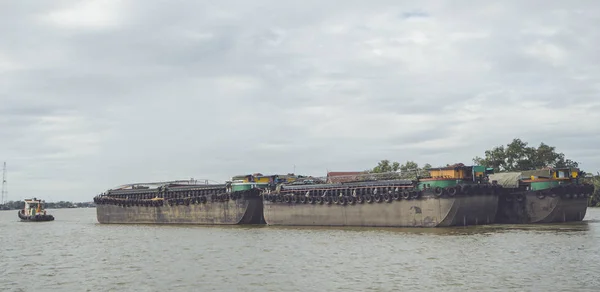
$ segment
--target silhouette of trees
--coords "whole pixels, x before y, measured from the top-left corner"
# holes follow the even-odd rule
[[[548,167],[558,168],[567,167],[578,167],[578,162],[565,158],[564,154],[556,151],[555,146],[550,146],[542,142],[537,148],[528,146],[528,143],[516,138],[510,143],[506,145],[497,146],[484,152],[484,157],[475,157],[472,161],[476,164],[494,168],[497,171],[515,171],[541,169]]]

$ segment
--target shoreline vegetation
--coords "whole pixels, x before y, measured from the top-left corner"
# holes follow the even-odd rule
[[[44,202],[44,209],[54,209],[75,208],[89,208],[96,207],[96,204],[93,202],[77,202],[61,201],[56,202]],[[25,203],[22,201],[9,201],[4,204],[0,206],[0,210],[20,210],[24,208]]]

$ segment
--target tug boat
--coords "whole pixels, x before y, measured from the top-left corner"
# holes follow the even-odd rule
[[[43,206],[44,202],[39,199],[34,198],[32,199],[24,199],[25,205],[23,209],[18,211],[18,217],[23,221],[35,222],[48,221],[52,221],[55,219],[53,215],[47,213]]]

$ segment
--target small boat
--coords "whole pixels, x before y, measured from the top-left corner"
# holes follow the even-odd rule
[[[34,198],[32,199],[24,199],[25,205],[23,209],[18,211],[18,215],[21,221],[29,221],[33,222],[46,221],[54,221],[54,216],[47,213],[43,206],[44,202],[41,200]]]

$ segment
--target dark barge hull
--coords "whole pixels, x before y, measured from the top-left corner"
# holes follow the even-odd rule
[[[497,215],[496,219],[497,223],[510,224],[552,223],[582,221],[586,214],[588,203],[588,199],[584,196],[579,196],[576,198],[561,196],[546,196],[542,198],[538,198],[536,193],[530,191],[520,196],[515,194],[502,196],[499,201]]]
[[[498,195],[473,195],[469,196],[443,197],[423,196],[416,199],[405,199],[367,203],[367,202],[342,205],[343,204],[319,204],[264,201],[264,214],[265,222],[269,225],[312,226],[360,226],[383,227],[440,227],[474,225],[493,224],[495,220],[498,203]]]
[[[27,216],[22,214],[21,211],[18,211],[18,216],[22,222],[41,222],[52,221],[55,219],[53,215],[45,215]]]
[[[187,224],[210,225],[259,224],[265,223],[262,216],[263,208],[262,201],[258,190],[250,190],[231,192],[226,184],[212,185],[187,185],[167,184],[154,189],[143,188],[111,190],[94,198],[98,222],[105,224]]]
[[[210,225],[260,224],[265,223],[262,216],[263,210],[262,200],[258,197],[254,198],[220,201],[209,201],[203,203],[184,205],[173,205],[165,204],[161,206],[122,206],[105,204],[96,206],[97,218],[99,223],[110,224],[187,224]]]

